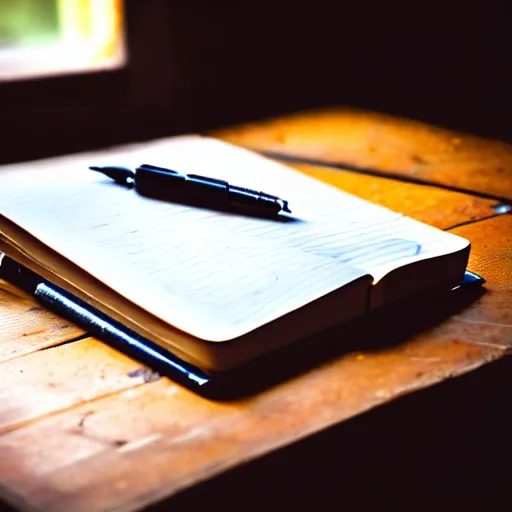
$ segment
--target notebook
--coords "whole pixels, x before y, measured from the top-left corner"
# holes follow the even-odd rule
[[[455,286],[464,276],[470,247],[467,240],[424,224],[339,190],[255,153],[212,138],[188,135],[87,153],[0,167],[0,249],[46,278],[188,362],[209,371],[226,370],[329,327],[360,317],[382,306],[435,287]],[[134,168],[143,162],[226,180],[234,184],[263,191],[287,199],[292,212],[277,219],[252,217],[152,199],[116,185],[111,179],[87,169],[91,165],[122,165]]]

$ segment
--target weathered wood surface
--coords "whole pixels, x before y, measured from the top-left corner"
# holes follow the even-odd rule
[[[472,328],[465,332],[463,339],[476,343],[488,343],[491,347],[494,343],[512,345],[512,215],[506,215],[474,224],[460,227],[452,231],[470,240],[472,244],[472,252],[469,262],[469,267],[475,269],[487,279],[487,292],[484,296],[469,307],[461,314],[455,317],[455,320],[470,324]],[[481,325],[482,333],[478,334],[477,325]]]
[[[345,164],[383,171],[391,175],[485,194],[499,198],[512,199],[512,146],[503,142],[486,140],[472,135],[459,133],[412,120],[402,119],[378,113],[361,111],[339,107],[306,112],[215,131],[213,135],[231,142],[251,148],[311,159],[315,161],[341,165]]]
[[[0,383],[0,435],[33,420],[66,408],[122,390],[144,382],[144,373],[136,371],[139,366],[131,359],[118,353],[104,344],[90,338],[81,340],[0,363],[0,373],[3,377]]]
[[[447,229],[460,224],[485,218],[496,214],[494,208],[497,201],[427,185],[420,186],[412,183],[399,183],[395,180],[383,177],[372,176],[318,166],[295,163],[291,165],[300,171],[352,194],[377,204],[396,211],[441,229]]]
[[[487,277],[486,293],[448,317],[380,348],[355,349],[315,366],[301,374],[252,397],[236,401],[220,403],[201,398],[165,378],[153,383],[154,376],[135,362],[91,338],[60,344],[82,333],[50,313],[36,308],[33,300],[5,283],[0,288],[0,318],[9,320],[1,336],[3,360],[0,365],[3,377],[0,387],[0,495],[21,509],[58,510],[133,510],[163,498],[230,468],[408,393],[474,369],[507,353],[512,345],[512,215],[502,215],[482,221],[491,214],[494,201],[438,188],[301,165],[300,170],[365,198],[445,229],[461,223],[470,223],[451,230],[473,242],[469,268]],[[24,343],[24,333],[32,333],[37,339]],[[488,154],[482,150],[480,164]],[[501,181],[501,189],[506,189],[507,181]]]
[[[0,279],[0,362],[57,344],[74,339],[82,335],[83,331],[73,324],[62,319],[41,307],[31,298],[15,287]]]

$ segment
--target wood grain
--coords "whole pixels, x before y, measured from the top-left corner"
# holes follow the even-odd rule
[[[0,279],[0,362],[68,341],[84,334],[83,330],[43,308],[35,301],[19,289]]]
[[[141,366],[132,360],[102,343],[91,338],[87,338],[82,340],[52,348],[0,363],[0,373],[2,377],[0,384],[0,433],[15,429],[37,418],[128,388],[141,384],[144,380],[144,372],[130,373]]]
[[[453,320],[465,322],[467,325],[464,338],[473,343],[486,343],[491,346],[496,343],[501,345],[512,346],[512,215],[509,214],[474,224],[456,228],[451,232],[467,238],[471,241],[472,247],[468,266],[483,275],[487,281],[486,293]],[[481,328],[485,331],[483,334],[478,332]]]
[[[294,163],[290,166],[310,176],[330,184],[342,190],[377,204],[401,213],[441,229],[446,229],[462,223],[471,222],[491,216],[495,214],[493,207],[496,201],[426,185],[421,185],[410,183],[398,183],[392,179],[361,174],[311,165]]]
[[[503,216],[458,228],[454,232],[465,235],[474,243],[470,266],[487,277],[486,294],[454,316],[397,344],[377,349],[357,350],[338,357],[253,397],[233,402],[218,403],[201,398],[165,379],[128,390],[47,417],[0,436],[0,480],[25,503],[43,510],[132,510],[167,496],[234,466],[403,395],[472,370],[505,354],[512,344],[512,320],[509,305],[512,298],[512,266],[510,235],[500,238],[496,234],[512,232],[512,216]],[[94,348],[87,356],[88,371],[94,375],[104,356]]]
[[[472,135],[459,133],[418,122],[377,113],[355,110],[341,107],[316,110],[215,131],[211,135],[250,148],[312,159],[321,162],[341,165],[345,164],[384,171],[391,175],[456,188],[505,199],[512,200],[512,146],[503,142],[486,140]]]
[[[168,381],[153,384],[97,402],[91,407],[74,410],[5,436],[0,443],[0,454],[10,463],[1,467],[1,481],[26,501],[42,510],[80,510],[89,511],[110,509],[133,510],[269,451],[298,440],[307,435],[404,394],[472,369],[499,354],[495,349],[443,341],[433,344],[426,342],[410,343],[397,350],[374,355],[354,354],[310,372],[252,400],[236,404],[220,405],[204,401]],[[52,439],[47,448],[41,440],[51,432]],[[55,444],[61,447],[61,455],[55,453]],[[85,428],[77,428],[86,416]]]

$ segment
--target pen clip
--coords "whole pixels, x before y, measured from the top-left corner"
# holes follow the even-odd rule
[[[167,173],[179,175],[180,173],[171,169],[156,166],[148,164],[142,164],[136,169],[140,169],[153,170],[167,172]]]

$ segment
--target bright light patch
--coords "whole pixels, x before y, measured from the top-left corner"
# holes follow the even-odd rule
[[[16,80],[47,75],[65,74],[117,68],[125,64],[125,54],[123,36],[123,0],[0,0],[0,80]]]

